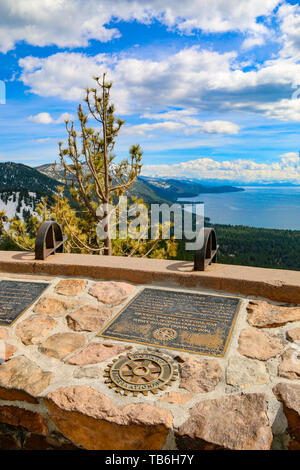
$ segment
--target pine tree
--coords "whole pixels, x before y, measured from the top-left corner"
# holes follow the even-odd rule
[[[103,222],[105,234],[103,254],[112,255],[112,247],[110,233],[110,221],[111,215],[108,206],[127,191],[132,185],[141,171],[142,150],[139,145],[132,145],[130,149],[130,161],[127,159],[115,164],[112,171],[112,163],[115,158],[113,152],[116,138],[124,122],[114,116],[114,106],[110,100],[110,91],[113,83],[107,81],[105,72],[102,77],[94,77],[97,87],[86,90],[85,100],[91,115],[100,126],[96,129],[88,126],[88,116],[84,113],[81,103],[78,108],[78,118],[80,126],[80,137],[75,129],[74,122],[66,121],[66,128],[68,136],[68,143],[65,148],[60,141],[59,146],[60,163],[63,167],[65,183],[69,186],[71,195],[82,210],[87,228],[92,224],[96,226],[99,222]],[[105,209],[101,213],[97,210],[100,205]]]
[[[107,82],[105,72],[102,77],[94,77],[97,87],[86,90],[85,100],[89,112],[99,126],[95,128],[88,126],[88,115],[84,113],[82,105],[78,106],[79,133],[75,128],[74,121],[65,121],[68,138],[66,146],[59,142],[59,154],[65,183],[69,189],[69,193],[75,202],[75,207],[71,207],[70,201],[65,196],[66,192],[63,187],[58,187],[58,193],[51,199],[43,198],[36,208],[36,214],[25,221],[15,217],[8,221],[4,212],[0,213],[0,231],[5,238],[10,240],[20,249],[33,251],[37,230],[44,220],[56,220],[61,226],[63,231],[68,237],[64,251],[76,253],[88,253],[109,255],[163,258],[176,257],[178,244],[173,240],[150,240],[142,233],[138,233],[138,239],[133,239],[129,235],[124,239],[111,239],[112,228],[119,236],[119,227],[115,220],[119,220],[119,207],[120,197],[130,189],[141,171],[142,150],[139,145],[132,145],[129,151],[130,157],[117,164],[113,163],[115,156],[113,152],[116,138],[124,122],[114,116],[114,106],[110,100],[111,82]],[[103,240],[98,238],[97,229],[98,222],[103,223],[106,236]],[[136,204],[143,203],[142,199],[131,197],[131,203]],[[126,222],[129,227],[130,217]],[[98,210],[101,205],[103,211]],[[57,174],[60,180],[61,174]]]

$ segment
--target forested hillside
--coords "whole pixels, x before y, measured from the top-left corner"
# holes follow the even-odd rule
[[[36,207],[45,195],[51,200],[53,196],[57,191],[57,187],[62,184],[49,177],[26,165],[8,162],[6,163],[0,163],[0,210],[4,210],[9,218],[16,216],[25,219],[32,215]]]
[[[242,226],[218,225],[214,225],[217,236],[217,241],[220,246],[218,257],[218,262],[227,264],[244,265],[270,268],[300,270],[300,231],[284,230],[266,229]],[[193,252],[186,252],[184,248],[184,242],[181,240],[178,255],[178,259],[182,259],[193,260]]]
[[[220,247],[218,258],[218,262],[228,264],[245,265],[261,267],[300,270],[300,231],[265,229],[242,226],[214,225]],[[25,165],[12,163],[0,163],[0,209],[6,210],[8,216],[12,217],[16,215],[27,219],[43,196],[47,196],[51,199],[61,182],[49,177],[50,173],[44,174],[39,171],[43,170],[47,170],[50,165],[46,165],[38,171]],[[166,193],[162,188],[169,189],[167,180],[161,181],[149,184],[149,180],[139,178],[129,193],[144,198],[145,202],[150,203],[154,202],[159,203],[171,201],[165,199]],[[184,260],[193,260],[193,252],[186,252],[184,241],[179,241],[179,246],[177,259]],[[3,239],[0,243],[0,249],[14,249],[13,244]],[[178,181],[172,180],[172,191],[176,192],[179,186]]]

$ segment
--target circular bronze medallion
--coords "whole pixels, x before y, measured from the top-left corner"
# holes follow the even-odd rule
[[[139,392],[147,395],[150,391],[154,394],[158,393],[158,390],[164,390],[166,386],[170,386],[172,381],[176,380],[178,373],[176,368],[168,359],[163,356],[150,353],[135,353],[122,356],[111,364],[105,370],[106,383],[109,383],[111,388],[115,388],[115,392],[123,392],[124,395],[128,395],[131,391],[135,397]]]

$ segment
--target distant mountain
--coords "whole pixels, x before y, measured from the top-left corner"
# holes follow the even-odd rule
[[[50,200],[57,191],[57,188],[61,183],[41,173],[35,169],[25,165],[9,162],[4,163],[0,163],[0,210],[5,210],[7,216],[12,217],[16,215],[23,219],[34,213],[34,209],[44,196],[48,196]]]
[[[188,179],[168,179],[160,178],[143,177],[139,178],[144,182],[145,185],[153,189],[161,197],[174,202],[178,199],[191,198],[196,197],[201,194],[210,193],[223,193],[244,191],[244,189],[232,186],[223,185],[213,186],[205,185],[194,180]]]
[[[206,193],[222,193],[244,191],[243,189],[228,185],[205,185],[194,179],[186,178],[155,178],[139,176],[133,186],[128,192],[128,194],[143,198],[146,203],[165,203],[176,202],[178,198],[191,198]],[[53,164],[38,166],[36,169],[49,177],[63,180],[63,169],[61,165],[57,164],[55,171]],[[115,166],[113,163],[110,167],[111,174],[114,175]]]
[[[53,165],[49,164],[44,165],[34,168],[21,164],[8,162],[6,163],[0,163],[0,210],[4,210],[9,217],[18,216],[25,219],[32,215],[37,205],[45,195],[51,201],[56,193],[58,186],[63,185],[63,168],[58,164],[55,173],[53,169]],[[230,186],[207,186],[190,179],[160,178],[139,177],[127,194],[141,198],[148,204],[157,203],[159,204],[176,202],[178,198],[186,198],[195,197],[202,193],[222,193],[227,192],[242,191],[243,189]],[[110,170],[114,175],[115,165],[111,165]]]
[[[35,171],[36,170],[42,174],[47,176],[57,181],[64,182],[63,177],[64,173],[62,165],[59,164],[58,163],[54,169],[54,164],[46,164],[35,167]]]

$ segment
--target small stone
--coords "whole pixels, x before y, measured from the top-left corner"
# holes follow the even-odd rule
[[[97,367],[81,367],[77,369],[76,369],[73,375],[74,378],[79,378],[77,379],[86,378],[99,378],[103,376],[103,371]]]
[[[290,341],[295,342],[300,342],[300,327],[298,327],[287,331],[287,337]]]
[[[20,396],[18,392],[25,392],[34,397],[38,396],[49,384],[53,374],[49,372],[44,371],[32,361],[23,356],[16,356],[0,366],[0,386],[10,390],[10,395],[12,400],[15,391],[17,396]]]
[[[285,325],[286,323],[300,320],[300,307],[288,307],[271,304],[265,301],[250,301],[247,308],[248,314],[248,323],[252,326],[260,328],[266,328],[279,327]]]
[[[16,347],[1,340],[0,343],[0,364],[1,364],[6,361],[17,351],[17,347]]]
[[[283,353],[282,357],[282,361],[278,368],[278,376],[293,380],[300,379],[300,353],[299,349],[289,348]]]
[[[62,359],[77,350],[85,346],[87,341],[85,335],[80,334],[76,333],[58,333],[53,335],[48,338],[40,345],[39,350],[43,353],[50,357],[53,357],[58,359]]]
[[[183,356],[179,356],[176,358],[179,362],[180,374],[181,378],[180,387],[190,392],[197,393],[206,393],[214,390],[216,386],[219,382],[222,374],[222,370],[217,360],[213,359],[199,359]]]
[[[118,305],[130,295],[135,291],[135,287],[130,284],[125,282],[105,281],[101,281],[94,284],[90,289],[89,294],[97,298],[101,302],[105,304]]]
[[[275,357],[283,351],[284,347],[279,338],[277,338],[261,331],[253,328],[245,328],[241,333],[239,339],[239,345],[238,349],[239,353],[250,358],[261,360],[267,360],[271,358]]]
[[[89,450],[159,450],[163,448],[169,431],[172,427],[173,418],[170,411],[146,403],[130,404],[120,408],[116,406],[104,395],[86,386],[74,386],[59,389],[47,395],[45,403],[49,411],[48,415],[62,434],[76,445]]]
[[[182,405],[184,404],[191,399],[193,395],[189,393],[171,392],[169,392],[160,397],[158,401],[166,402],[171,404],[175,404]]]
[[[74,355],[65,362],[69,364],[82,366],[102,362],[107,360],[126,351],[132,350],[132,346],[125,346],[108,343],[100,343],[96,342],[90,344],[78,354]]]
[[[8,331],[6,329],[2,328],[0,328],[0,340],[6,340],[8,337]]]
[[[0,422],[15,426],[21,426],[25,428],[30,431],[45,435],[48,430],[45,417],[39,413],[28,410],[14,406],[8,406],[0,406]]]
[[[34,314],[29,317],[23,321],[18,324],[15,330],[16,335],[26,346],[29,345],[40,343],[55,326],[57,323],[57,321],[47,315],[38,314]]]
[[[86,280],[80,279],[64,279],[59,282],[55,288],[55,291],[57,294],[69,296],[77,296],[81,294],[85,288],[87,283]]]
[[[179,450],[214,450],[218,449],[235,450],[269,450],[271,446],[273,436],[267,413],[267,403],[264,394],[254,393],[248,394],[224,397],[208,401],[203,401],[194,406],[190,411],[190,416],[186,422],[175,432],[176,443]]]
[[[287,419],[288,423],[288,431],[290,435],[291,439],[288,444],[288,448],[291,450],[300,450],[300,385],[294,384],[282,383],[278,383],[273,389],[273,391],[278,400],[283,403],[283,411]]]
[[[66,300],[59,299],[52,297],[45,297],[41,298],[34,308],[34,312],[36,313],[55,316],[66,314],[70,310],[78,306],[78,302]]]
[[[240,357],[231,357],[228,362],[226,373],[226,383],[232,386],[237,387],[243,390],[248,388],[254,385],[260,385],[265,384],[269,382],[269,376],[266,367],[264,363],[253,359],[248,359]]]
[[[85,305],[79,309],[74,312],[67,315],[66,319],[69,327],[75,331],[97,331],[101,329],[104,323],[112,314],[112,310],[102,305],[97,306],[91,305]]]

